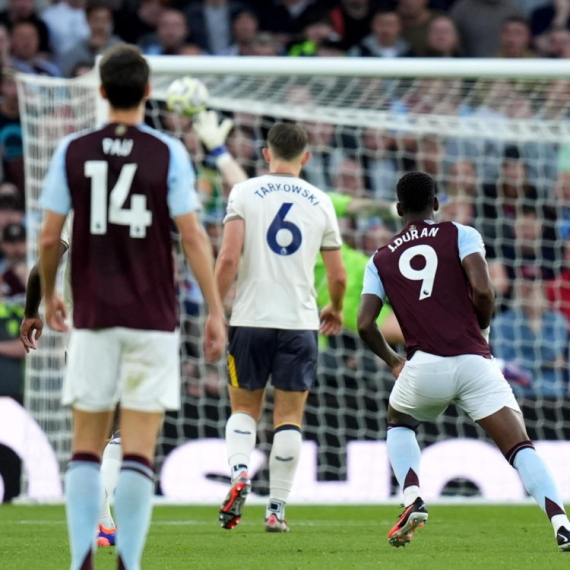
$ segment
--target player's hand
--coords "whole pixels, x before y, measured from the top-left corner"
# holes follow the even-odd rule
[[[208,363],[212,363],[216,361],[221,357],[225,350],[227,338],[226,325],[224,316],[219,314],[219,316],[210,314],[207,319],[205,327],[205,331],[204,348],[205,358]]]
[[[201,141],[206,147],[208,151],[212,151],[224,145],[229,133],[233,126],[233,121],[227,117],[220,124],[216,111],[200,111],[193,120],[193,127]]]
[[[67,315],[66,308],[63,300],[58,294],[53,294],[53,296],[45,298],[45,313],[47,325],[52,329],[58,332],[68,332],[68,327],[65,322]]]
[[[342,311],[337,310],[330,304],[321,310],[320,319],[321,321],[320,332],[328,336],[333,336],[339,334],[342,329],[343,321],[343,316]]]
[[[38,315],[32,317],[25,317],[20,326],[20,339],[27,353],[29,353],[31,349],[35,350],[37,347],[35,341],[39,340],[43,331],[43,322],[40,316]]]
[[[404,367],[406,362],[406,358],[400,358],[395,365],[394,364],[391,368],[392,373],[397,380],[402,371]]]

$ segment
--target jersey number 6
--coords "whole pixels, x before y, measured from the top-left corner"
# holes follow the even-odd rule
[[[298,226],[291,222],[284,220],[294,203],[284,203],[279,210],[268,229],[267,234],[267,242],[272,251],[283,256],[287,256],[296,252],[300,247],[302,240],[302,235]],[[287,245],[282,245],[278,243],[278,235],[281,231],[280,241],[284,241],[283,231],[291,233],[291,242]]]
[[[438,264],[438,258],[435,250],[430,245],[418,245],[405,250],[402,254],[399,260],[399,269],[402,275],[408,279],[413,280],[422,280],[419,299],[420,301],[427,298],[431,297],[433,289],[435,276]],[[411,267],[411,260],[417,256],[423,257],[425,261],[425,265],[422,269],[418,270]]]
[[[84,173],[87,178],[91,178],[91,211],[90,230],[93,235],[103,235],[107,233],[107,223],[130,226],[130,238],[146,238],[146,228],[152,224],[152,212],[146,209],[146,196],[134,194],[131,197],[131,209],[122,208],[128,197],[137,168],[137,164],[125,164],[122,168],[118,179],[109,196],[109,205],[107,210],[107,185],[108,165],[107,161],[87,161],[85,164]]]

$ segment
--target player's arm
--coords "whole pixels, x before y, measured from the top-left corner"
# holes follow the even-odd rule
[[[326,335],[335,335],[339,333],[342,327],[343,321],[342,309],[347,286],[347,275],[340,248],[332,250],[322,250],[321,253],[326,270],[328,290],[331,301],[321,312],[321,325],[320,332]]]
[[[383,302],[377,295],[373,294],[364,293],[361,298],[357,320],[359,336],[368,347],[388,365],[397,379],[406,360],[395,352],[390,346],[381,332],[377,324],[377,320],[383,306]]]
[[[26,351],[37,348],[35,343],[41,336],[43,329],[43,322],[39,314],[39,308],[42,296],[40,275],[38,262],[36,263],[30,272],[27,282],[24,314],[24,318],[20,327],[20,339]],[[66,252],[68,248],[67,244],[60,240],[59,256],[60,260]]]
[[[215,276],[218,290],[223,301],[229,292],[236,278],[240,259],[243,247],[245,234],[245,221],[241,218],[237,217],[229,220],[225,224],[221,248],[216,262],[215,271]]]
[[[217,113],[214,111],[203,111],[196,116],[193,122],[193,127],[201,141],[206,148],[209,156],[214,161],[226,184],[230,187],[247,180],[247,175],[243,169],[239,164],[231,155],[225,145],[226,140],[233,126],[233,122],[227,118],[219,122]]]
[[[490,325],[494,309],[494,302],[495,296],[486,260],[481,253],[472,253],[464,258],[462,263],[472,290],[473,304],[480,328],[484,332]]]
[[[181,242],[184,252],[206,302],[209,312],[205,333],[206,338],[205,351],[206,359],[210,362],[217,360],[221,355],[225,347],[226,337],[224,313],[222,303],[215,283],[213,271],[213,257],[211,243],[197,216],[193,211],[185,214],[173,217],[179,230]]]
[[[64,321],[66,317],[66,311],[64,303],[55,290],[57,272],[60,258],[61,236],[67,215],[48,210],[45,215],[44,223],[41,231],[39,243],[39,268],[42,287],[45,299],[45,305],[46,321],[51,328],[59,332],[67,332],[67,327]]]

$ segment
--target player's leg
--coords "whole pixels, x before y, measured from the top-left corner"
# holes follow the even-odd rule
[[[66,506],[72,561],[71,570],[92,568],[92,553],[96,542],[98,518],[101,506],[102,492],[100,462],[117,398],[117,377],[119,352],[113,328],[105,331],[73,330],[70,340],[67,367],[62,402],[73,406],[73,433],[72,457],[65,479]]]
[[[219,520],[222,527],[229,530],[235,527],[240,521],[245,501],[251,489],[251,481],[249,477],[249,461],[256,444],[257,424],[263,408],[266,382],[269,376],[275,342],[275,330],[250,327],[231,327],[229,335],[228,371],[229,391],[232,413],[226,425],[226,446],[231,475],[231,487],[219,511]]]
[[[479,425],[490,435],[511,465],[518,471],[525,488],[547,515],[553,527],[560,549],[564,551],[570,551],[570,522],[565,511],[561,496],[551,473],[545,462],[537,453],[527,434],[522,413],[509,407],[504,407],[497,412],[478,421]]]
[[[387,438],[388,455],[395,475],[404,495],[404,510],[397,523],[388,534],[390,544],[397,547],[406,545],[411,539],[415,531],[427,522],[428,512],[420,493],[420,450],[416,437],[415,430],[421,422],[437,418],[447,407],[455,394],[455,372],[454,359],[441,357],[421,352],[417,352],[405,365],[390,395],[387,419],[388,423]]]
[[[300,457],[302,445],[302,424],[305,404],[308,396],[308,391],[287,391],[276,388],[274,396],[274,435],[269,464],[270,474],[270,494],[265,516],[267,532],[288,532],[289,528],[285,518],[285,508],[293,483]]]
[[[270,494],[265,519],[267,532],[288,532],[289,528],[285,519],[285,508],[292,486],[300,456],[302,444],[302,424],[305,404],[310,390],[313,386],[316,376],[318,353],[318,335],[316,331],[308,330],[279,330],[277,336],[278,342],[271,371],[272,383],[275,388],[274,403],[274,436],[269,465],[270,469]]]
[[[116,530],[115,525],[110,508],[110,501],[114,495],[117,484],[122,462],[122,457],[121,438],[113,436],[106,446],[102,457],[101,468],[101,473],[103,488],[103,499],[102,506],[99,518],[99,525],[98,546],[114,546]]]
[[[177,410],[180,406],[180,382],[179,337],[177,332],[142,331],[121,329],[122,352],[120,429],[123,452],[122,464],[115,493],[114,511],[118,529],[116,545],[120,568],[126,570],[139,570],[143,551],[151,521],[153,496],[155,488],[153,462],[157,437],[165,410]]]
[[[457,402],[492,438],[511,465],[517,470],[528,493],[534,498],[550,519],[555,533],[563,529],[561,535],[558,539],[561,549],[570,551],[570,524],[567,517],[556,485],[548,468],[542,459],[535,451],[526,431],[522,414],[511,389],[494,361],[477,356],[459,356],[461,364],[459,372],[462,379],[462,393]]]

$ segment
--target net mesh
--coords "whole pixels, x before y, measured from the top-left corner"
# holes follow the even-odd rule
[[[524,410],[532,439],[568,439],[567,369],[567,329],[564,285],[549,287],[553,324],[532,335],[521,307],[525,301],[538,305],[546,282],[561,276],[564,265],[564,240],[570,232],[565,200],[570,201],[570,80],[370,78],[226,75],[201,77],[210,91],[210,107],[232,117],[236,125],[227,147],[251,177],[266,172],[261,151],[268,130],[277,118],[299,121],[308,129],[313,156],[303,174],[315,186],[354,197],[394,201],[397,177],[410,170],[424,170],[434,177],[442,204],[441,218],[476,226],[485,237],[500,314],[494,328],[493,349],[514,371],[515,389]],[[349,442],[382,440],[386,435],[386,407],[393,380],[385,368],[363,346],[354,331],[348,330],[321,346],[317,383],[308,400],[303,438],[316,442],[319,481],[343,481],[347,475],[346,449]],[[202,357],[203,301],[193,277],[181,259],[178,274],[182,339],[182,410],[166,418],[158,449],[157,472],[169,451],[191,439],[222,438],[229,411],[224,364],[206,365]],[[96,123],[96,102],[94,78],[71,81],[18,77],[24,134],[30,265],[37,259],[37,233],[42,216],[37,201],[50,157],[60,137]],[[59,405],[64,359],[63,338],[45,331],[40,350],[27,360],[25,401],[27,407],[51,439],[63,471],[70,449],[70,414]],[[219,246],[228,187],[208,162],[190,120],[165,112],[164,95],[174,76],[153,77],[153,95],[147,106],[147,123],[183,139],[195,164],[204,208],[203,221],[216,251]],[[362,215],[340,218],[345,243],[368,256],[398,231],[398,222]],[[452,436],[485,438],[483,432],[453,406],[435,422],[418,429],[419,444],[425,446]],[[260,449],[267,454],[271,439],[271,390],[259,429]],[[447,485],[449,493],[470,494],[477,491],[468,481],[458,480]],[[267,465],[256,474],[254,491],[267,493]],[[513,284],[518,277],[533,278],[533,285],[520,292]]]

